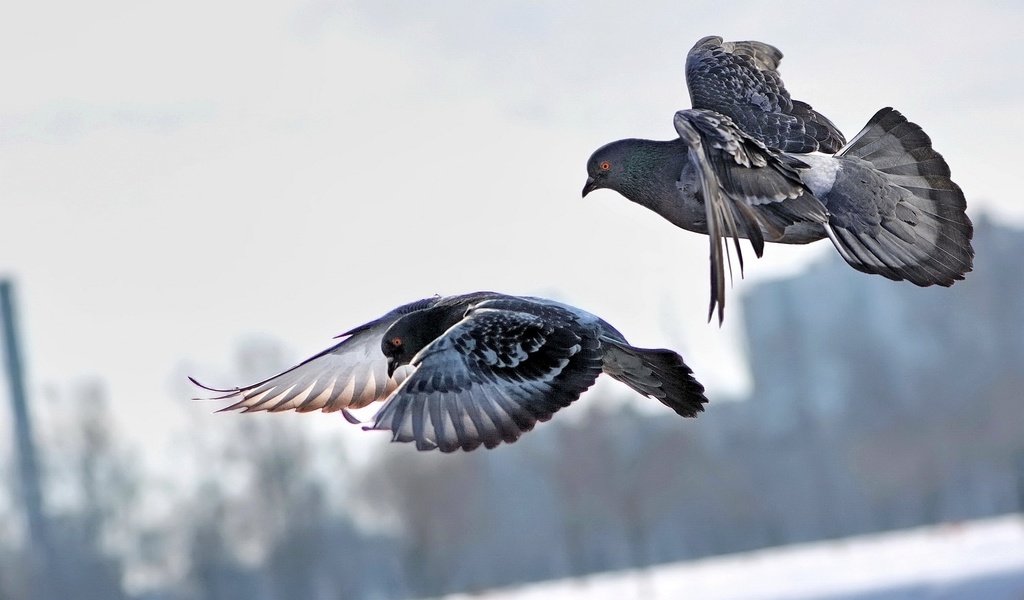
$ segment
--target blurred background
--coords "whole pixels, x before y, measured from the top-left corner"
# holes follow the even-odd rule
[[[1010,2],[868,4],[717,2],[448,2],[314,0],[289,2],[98,2],[5,3],[0,9],[0,277],[9,306],[0,429],[0,600],[79,598],[148,600],[414,598],[459,594],[488,598],[1024,598],[1024,206],[1017,191],[1024,62],[1019,47],[1024,7]],[[805,247],[770,246],[733,288],[725,327],[707,323],[707,242],[606,190],[580,199],[587,157],[600,145],[623,137],[671,138],[673,111],[689,106],[683,75],[685,52],[707,34],[770,42],[786,53],[780,70],[794,97],[808,101],[852,137],[879,107],[894,106],[927,131],[965,191],[975,227],[976,270],[950,289],[922,289],[855,272],[824,242]],[[514,445],[457,455],[421,454],[327,414],[215,415],[216,402],[196,402],[186,374],[217,387],[250,383],[327,347],[333,336],[414,298],[480,289],[554,297],[603,316],[640,346],[678,348],[709,391],[709,411],[689,422],[606,381]]]

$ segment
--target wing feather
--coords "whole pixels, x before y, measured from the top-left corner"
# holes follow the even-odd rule
[[[383,334],[392,323],[405,314],[431,305],[438,298],[429,298],[402,306],[375,320],[350,330],[340,342],[288,369],[264,380],[246,386],[230,389],[218,389],[203,385],[191,377],[192,382],[201,388],[222,394],[209,399],[235,401],[221,411],[240,410],[244,412],[266,411],[275,412],[290,410],[305,412],[318,410],[329,412],[362,407],[385,398],[400,382],[388,375],[386,359],[380,349]]]
[[[698,180],[700,194],[704,201],[710,248],[711,297],[709,307],[709,321],[717,308],[720,324],[724,318],[725,288],[725,264],[732,273],[730,254],[725,240],[732,237],[742,276],[743,258],[739,243],[741,237],[749,239],[758,257],[762,255],[764,243],[763,230],[776,237],[785,226],[800,221],[827,222],[827,212],[801,182],[798,169],[801,163],[789,160],[770,150],[762,143],[739,129],[729,117],[709,110],[685,110],[676,113],[674,123],[679,137],[688,147],[687,157]]]
[[[732,118],[741,129],[770,148],[783,151],[803,153],[817,151],[836,153],[845,143],[845,137],[831,121],[811,108],[809,104],[791,98],[777,70],[782,54],[777,48],[761,42],[751,41],[724,42],[719,36],[708,36],[698,41],[688,54],[686,62],[686,78],[693,108],[714,110]]]
[[[491,308],[470,309],[463,319],[418,353],[411,361],[416,370],[393,393],[367,428],[390,430],[396,441],[415,441],[418,450],[439,448],[442,452],[473,449],[481,445],[491,448],[502,442],[510,443],[573,401],[596,380],[602,368],[597,333],[572,324],[521,311]]]

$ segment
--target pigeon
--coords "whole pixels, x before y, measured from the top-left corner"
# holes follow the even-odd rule
[[[361,423],[349,410],[380,402],[384,403],[363,429],[392,431],[392,441],[413,442],[418,450],[465,451],[512,442],[577,399],[604,372],[644,396],[653,397],[683,417],[696,417],[707,401],[704,390],[680,355],[671,350],[635,348],[609,323],[578,308],[547,299],[477,292],[454,296],[426,298],[400,306],[377,319],[339,335],[345,339],[288,370],[251,385],[229,389],[210,388],[189,377],[193,384],[219,394],[213,400],[235,400],[221,411],[340,411],[351,423]]]
[[[599,188],[608,188],[655,212],[682,229],[709,235],[711,294],[708,319],[717,311],[720,325],[724,320],[726,263],[732,271],[727,238],[732,238],[742,275],[744,263],[738,239],[747,238],[759,258],[765,241],[800,245],[828,238],[853,269],[923,286],[951,286],[973,268],[973,226],[967,215],[964,193],[950,177],[950,168],[920,127],[892,108],[880,109],[849,143],[833,123],[805,103],[791,98],[776,70],[783,54],[774,47],[757,41],[725,42],[717,35],[701,39],[687,55],[686,77],[693,108],[676,112],[674,122],[677,138],[665,141],[628,139],[612,142],[595,151],[588,162],[583,196]]]

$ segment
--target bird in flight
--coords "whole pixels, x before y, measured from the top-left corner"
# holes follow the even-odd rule
[[[349,410],[380,402],[384,403],[363,429],[392,431],[392,441],[415,442],[417,450],[465,451],[512,442],[577,399],[604,372],[643,395],[657,399],[683,417],[696,417],[707,401],[703,389],[679,354],[670,350],[635,348],[609,323],[580,309],[543,298],[511,296],[492,292],[478,292],[461,295],[428,298],[400,306],[377,319],[342,334],[343,340],[292,368],[249,386],[219,390],[189,379],[203,389],[222,394],[212,399],[235,401],[221,410],[324,412],[341,411],[350,422],[361,423]]]
[[[598,188],[608,188],[657,213],[680,228],[709,235],[711,295],[709,321],[717,308],[720,324],[724,318],[726,264],[731,268],[728,238],[732,238],[742,275],[743,262],[739,239],[747,238],[759,258],[766,242],[802,244],[829,238],[845,261],[857,270],[924,286],[953,284],[973,268],[972,223],[966,214],[964,192],[951,180],[949,167],[922,129],[891,108],[881,108],[849,143],[833,123],[804,102],[790,98],[777,69],[783,53],[771,45],[755,41],[724,42],[721,37],[711,36],[699,40],[686,56],[686,79],[693,108],[674,114],[676,138],[666,141],[628,139],[612,142],[595,151],[588,162],[583,196]]]

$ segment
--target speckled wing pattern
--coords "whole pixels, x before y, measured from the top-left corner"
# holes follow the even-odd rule
[[[791,98],[777,70],[782,54],[777,48],[761,42],[751,41],[725,42],[719,36],[708,36],[698,41],[688,54],[686,62],[686,80],[693,108],[714,110],[729,117],[744,131],[770,148],[788,152],[803,153],[817,151],[835,154],[845,143],[845,137],[832,122],[805,103]]]
[[[416,368],[391,396],[375,417],[369,429],[392,430],[394,441],[415,442],[418,450],[439,449],[446,453],[458,449],[471,450],[481,445],[492,448],[502,442],[513,442],[540,421],[546,421],[558,410],[568,405],[595,382],[602,369],[600,346],[596,331],[576,325],[567,312],[565,319],[551,319],[531,312],[479,306],[468,311],[464,319],[418,353],[410,363]],[[524,309],[533,303],[523,302]]]
[[[720,324],[724,318],[725,287],[724,264],[730,262],[725,238],[733,238],[742,275],[743,261],[738,238],[748,237],[758,257],[762,255],[764,243],[763,229],[773,237],[780,236],[786,226],[801,221],[827,222],[825,207],[805,188],[798,171],[805,166],[797,159],[769,150],[763,143],[742,131],[729,117],[712,111],[692,109],[676,112],[674,123],[679,137],[688,147],[689,166],[696,174],[699,192],[704,201],[710,248],[711,299],[709,309],[709,319],[718,308]]]
[[[403,315],[432,305],[439,299],[428,298],[401,306],[378,319],[355,328],[340,336],[346,339],[285,371],[262,381],[247,386],[230,389],[219,389],[206,386],[190,378],[195,384],[205,389],[224,394],[211,399],[217,400],[238,399],[220,411],[240,410],[244,412],[264,411],[275,412],[291,410],[302,412],[320,410],[324,412],[343,411],[348,420],[355,421],[347,412],[347,408],[359,408],[386,397],[397,388],[399,381],[388,376],[386,359],[381,351],[382,336],[390,325]]]

